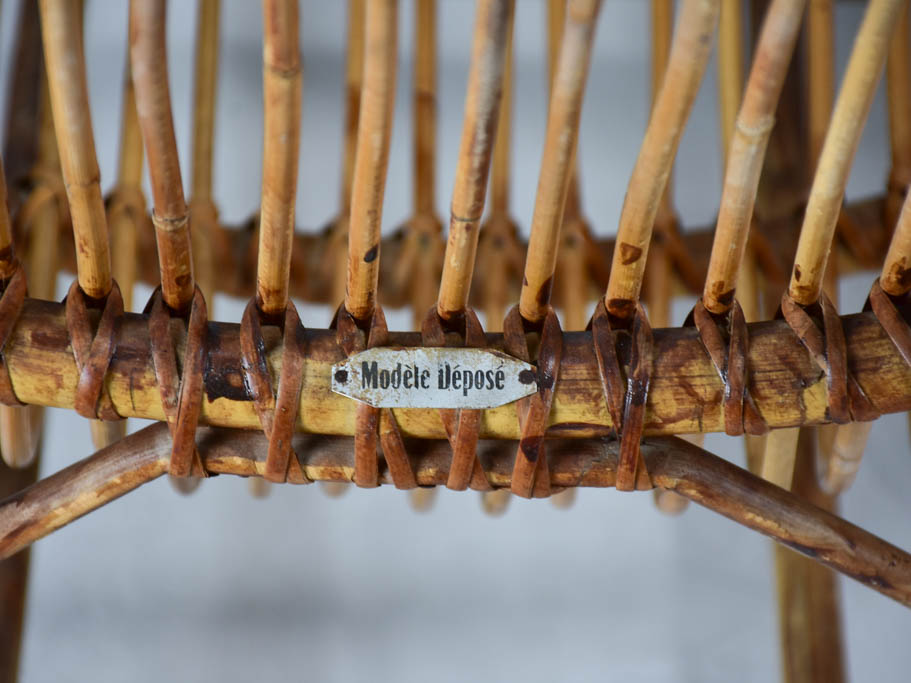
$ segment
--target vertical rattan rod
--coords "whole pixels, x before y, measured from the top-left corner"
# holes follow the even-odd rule
[[[142,142],[137,113],[128,52],[124,78],[124,85],[122,107],[122,121],[118,167],[117,192],[141,193],[143,153]],[[138,253],[137,251],[138,227],[137,223],[142,217],[125,210],[110,212],[111,230],[111,246],[113,257],[112,267],[114,276],[121,289],[125,311],[132,310],[133,291],[136,278]]]
[[[887,86],[892,164],[890,176],[890,189],[903,195],[911,182],[911,65],[909,51],[909,9],[906,4],[901,14],[901,18],[893,36],[887,60]]]
[[[264,314],[274,316],[282,314],[287,306],[292,245],[294,230],[301,114],[301,71],[299,53],[298,0],[263,0],[264,49],[264,143],[262,197],[257,276],[257,305]]]
[[[542,320],[546,313],[552,288],[565,201],[572,173],[583,95],[588,73],[595,26],[601,4],[600,0],[571,0],[568,6],[551,94],[546,137],[542,159],[519,306],[521,315],[527,320],[534,322]]]
[[[849,172],[883,67],[887,50],[904,0],[871,0],[857,36],[821,152],[802,226],[788,293],[798,304],[807,305],[817,302],[822,289],[824,274]]]
[[[835,96],[834,33],[834,13],[833,0],[810,0],[807,15],[807,47],[809,98],[807,103],[809,168],[816,168],[828,128]]]
[[[654,109],[669,61],[673,30],[674,18],[674,4],[668,0],[652,0],[651,13],[651,67],[650,98],[651,108]],[[665,190],[661,197],[658,215],[673,216],[673,185],[671,181],[670,172]]]
[[[90,297],[102,300],[112,287],[111,263],[106,218],[91,122],[83,47],[81,4],[70,0],[41,0],[40,5],[42,33],[52,109],[76,246],[77,271],[80,288]]]
[[[220,233],[217,210],[213,198],[213,176],[214,142],[221,0],[198,0],[194,73],[189,210],[192,229],[190,234],[195,280],[207,301],[211,304],[217,287],[217,264],[224,251]],[[198,485],[198,479],[172,477],[171,481],[177,486],[185,487]]]
[[[194,79],[193,108],[192,162],[190,196],[193,201],[212,202],[214,143],[214,128],[218,58],[220,11],[221,0],[199,0]]]
[[[417,0],[416,7],[415,57],[413,75],[414,162],[413,166],[414,210],[415,215],[433,215],[435,208],[436,89],[437,85],[436,24],[437,0]]]
[[[366,15],[365,58],[355,161],[350,208],[347,279],[345,302],[346,310],[359,320],[368,320],[373,314],[376,304],[379,267],[382,214],[394,104],[397,48],[397,0],[367,0]]]
[[[743,9],[741,2],[723,2],[721,6],[718,34],[719,105],[720,121],[722,140],[722,162],[726,164],[734,132],[743,89],[742,13]]]
[[[804,0],[775,0],[769,7],[761,31],[745,93],[730,143],[724,185],[712,250],[703,295],[703,302],[708,310],[717,314],[725,313],[732,306],[739,271],[743,259],[766,149],[775,119],[775,112],[799,32],[805,5]]]
[[[32,414],[36,409],[30,406],[18,406],[0,405],[0,453],[4,462],[12,467],[19,468],[26,467],[33,461],[36,454],[37,435],[32,425]],[[7,201],[7,192],[2,160],[0,160],[0,292],[4,290],[5,281],[13,275],[18,267],[18,261],[15,254],[12,237],[12,230]]]
[[[668,179],[682,132],[706,68],[720,9],[720,0],[685,0],[681,8],[666,71],[629,184],[621,215],[605,302],[609,312],[621,319],[628,319],[632,314],[639,297],[654,222]]]
[[[514,58],[513,53],[513,21],[508,26],[505,41],[505,52],[499,113],[496,138],[493,149],[490,195],[490,211],[491,215],[505,218],[509,213],[511,146],[511,134],[513,95],[512,79]]]
[[[465,309],[467,305],[474,265],[481,219],[483,215],[493,147],[496,139],[500,103],[507,58],[508,35],[513,13],[514,0],[483,0],[479,3],[476,17],[461,141],[451,206],[450,225],[437,307],[442,318],[449,318]]]
[[[365,46],[365,26],[366,0],[349,0],[348,5],[347,52],[346,61],[346,96],[343,169],[342,180],[342,196],[341,200],[343,217],[347,219],[350,209],[357,143],[361,93],[363,82]]]
[[[130,31],[132,70],[138,116],[147,156],[154,206],[152,218],[156,231],[163,299],[172,310],[183,311],[188,308],[195,290],[192,263],[188,211],[184,195],[171,108],[166,53],[166,4],[164,0],[130,0]]]

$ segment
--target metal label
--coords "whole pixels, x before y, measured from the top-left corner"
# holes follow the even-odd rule
[[[377,348],[365,350],[332,367],[331,391],[383,408],[490,408],[507,404],[537,391],[536,372],[534,366],[497,351],[469,348],[409,347],[405,348]]]

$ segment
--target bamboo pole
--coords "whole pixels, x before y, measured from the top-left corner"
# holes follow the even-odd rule
[[[520,273],[522,265],[519,259],[511,258],[511,254],[517,254],[519,249],[514,249],[517,231],[510,214],[511,141],[513,89],[513,42],[514,20],[507,24],[505,40],[501,98],[490,172],[490,187],[489,216],[481,231],[483,238],[479,244],[475,260],[477,271],[485,273],[485,285],[480,293],[482,307],[486,320],[486,329],[491,332],[500,332],[507,311],[511,272]],[[505,513],[512,496],[509,489],[481,492],[481,506],[485,513],[492,516],[499,516]]]
[[[742,2],[723,2],[721,6],[718,33],[719,104],[720,122],[722,142],[723,163],[726,165],[736,127],[738,112],[741,107],[741,96],[743,91]]]
[[[774,122],[776,109],[799,31],[805,4],[802,0],[775,0],[770,6],[764,22],[743,101],[732,137],[715,235],[703,295],[703,302],[708,310],[717,314],[725,314],[733,304],[738,275],[744,255],[766,149]]]
[[[171,109],[166,54],[166,3],[162,0],[130,0],[131,61],[137,111],[146,151],[154,203],[153,220],[158,248],[162,293],[165,304],[174,311],[185,312],[189,307],[195,290],[187,205],[184,196]]]
[[[81,4],[67,0],[40,0],[41,23],[51,102],[76,246],[76,259],[79,284],[85,294],[94,299],[105,299],[112,286],[111,264],[106,221],[90,115],[83,47]]]
[[[815,171],[824,142],[832,113],[832,106],[835,96],[835,89],[834,11],[833,0],[809,0],[807,19],[807,48],[809,97],[807,104],[809,153],[809,168]]]
[[[128,53],[124,80],[119,165],[116,190],[108,208],[108,219],[111,234],[112,270],[113,277],[120,287],[123,300],[124,310],[132,310],[134,288],[137,277],[138,243],[139,223],[144,219],[144,202],[135,203],[142,195],[142,143],[135,103]],[[112,421],[92,420],[90,424],[93,444],[97,450],[124,437],[126,433],[127,424],[125,420]]]
[[[801,231],[788,293],[800,305],[814,304],[820,296],[826,266],[849,172],[883,66],[889,42],[904,0],[871,0],[858,33],[833,113],[831,123],[822,148]]]
[[[141,196],[143,149],[128,55],[124,81],[123,104],[117,191]],[[125,310],[132,310],[134,289],[137,278],[138,236],[139,223],[143,218],[127,210],[114,213],[110,216],[114,277],[121,289]]]
[[[341,197],[339,213],[327,234],[326,252],[322,261],[321,278],[329,283],[329,302],[334,305],[345,298],[347,255],[346,243],[349,221],[357,138],[364,64],[365,20],[365,0],[348,0],[346,53],[345,119],[341,187]],[[349,488],[347,484],[338,482],[323,482],[321,488],[328,496],[337,497],[345,493]]]
[[[681,9],[666,72],[628,188],[620,220],[605,303],[609,312],[622,320],[631,316],[639,297],[654,222],[667,182],[682,132],[707,64],[720,7],[720,0],[686,0]]]
[[[16,406],[0,405],[0,454],[6,464],[13,468],[24,468],[33,462],[37,454],[38,436],[33,424],[34,408],[26,406]],[[10,278],[16,273],[20,266],[14,249],[12,226],[8,209],[8,202],[6,182],[2,160],[0,160],[0,294],[4,290]]]
[[[703,506],[770,537],[906,605],[911,606],[911,555],[838,517],[680,439],[667,438],[643,442],[642,452],[654,484],[679,492]],[[7,557],[31,543],[166,472],[171,443],[166,425],[153,425],[0,502],[0,558]],[[613,486],[616,474],[617,444],[603,440],[555,441],[548,450],[552,481],[559,486]],[[203,429],[196,435],[205,469],[211,473],[261,476],[265,467],[266,440],[262,434]],[[306,459],[297,461],[288,476],[292,483],[325,479],[341,480],[353,471],[351,439],[297,436],[298,452],[307,452]],[[419,457],[411,461],[419,486],[442,485],[448,475],[449,449],[445,441],[424,443]],[[495,487],[509,486],[514,443],[503,442],[488,448],[488,474]],[[392,483],[387,471],[380,478],[381,483]],[[721,487],[726,495],[717,495]]]
[[[417,0],[415,7],[415,49],[413,82],[414,92],[413,115],[414,155],[413,171],[414,211],[416,215],[433,214],[435,210],[436,128],[437,57],[436,52],[436,0]]]
[[[675,279],[674,266],[665,241],[658,239],[652,244],[646,263],[644,296],[651,326],[661,328],[671,326],[671,302],[674,291]],[[651,58],[650,109],[654,109],[668,63],[673,31],[673,3],[663,0],[651,0]],[[661,198],[655,222],[659,234],[667,234],[674,230],[675,214],[673,206],[673,181],[671,172]],[[654,493],[654,503],[661,512],[670,515],[681,515],[688,506],[688,500],[671,491],[655,488]],[[729,54],[719,54],[719,63],[730,58]],[[694,439],[700,440],[703,435],[690,435]],[[730,85],[721,80],[722,86]]]
[[[645,416],[645,434],[678,434],[723,431],[722,407],[717,399],[724,387],[700,340],[690,328],[655,330],[655,357]],[[827,422],[827,380],[784,320],[749,325],[750,345],[747,361],[752,371],[751,394],[770,428],[820,424]],[[14,389],[21,402],[73,408],[78,375],[68,340],[62,304],[27,299],[5,351]],[[589,332],[564,333],[562,362],[547,434],[588,436],[609,434],[611,421],[599,392],[599,372]],[[843,316],[848,362],[858,383],[880,413],[911,410],[911,398],[904,389],[911,384],[911,371],[871,312]],[[118,349],[104,382],[117,412],[121,416],[163,420],[163,411],[150,357],[147,317],[125,313],[115,340]],[[210,326],[201,416],[202,424],[260,429],[259,421],[240,374],[239,326],[222,323]],[[352,435],[356,402],[330,391],[331,365],[345,359],[333,330],[306,330],[303,374],[312,380],[303,384],[297,428],[309,432]],[[445,430],[432,410],[392,409],[404,437],[446,438]],[[518,438],[518,426],[515,403],[482,411],[481,438]],[[278,377],[282,354],[279,331],[269,326],[264,327],[270,371]],[[420,346],[419,333],[390,333],[389,346]],[[182,361],[185,330],[174,326],[179,368]],[[487,335],[490,348],[503,350],[502,335]]]
[[[837,577],[830,569],[780,544],[775,544],[774,551],[779,609],[779,622],[782,657],[783,680],[789,683],[801,683],[812,681],[823,683],[840,683],[845,677]],[[793,478],[793,490],[796,495],[829,512],[835,512],[837,502],[817,489],[814,467],[815,453],[812,430],[802,430],[799,441],[797,462]]]
[[[507,37],[512,19],[514,4],[511,0],[483,0],[478,6],[476,18],[460,148],[451,205],[449,232],[436,311],[446,320],[463,313],[467,306],[477,247],[480,224],[484,209],[493,148],[497,135],[500,102],[507,59]]]
[[[572,173],[584,88],[588,73],[595,26],[601,4],[600,0],[569,0],[550,101],[546,138],[542,159],[519,306],[522,317],[532,322],[540,322],[545,315],[549,304],[557,258],[557,251],[563,219],[563,210]]]
[[[192,155],[190,197],[191,245],[195,278],[211,310],[217,285],[216,263],[224,256],[213,196],[213,171],[216,91],[218,72],[219,32],[221,0],[199,0],[198,10],[193,99]],[[182,478],[186,482],[191,480]]]
[[[350,209],[350,220],[348,238],[348,260],[345,305],[347,311],[358,320],[368,320],[375,310],[379,270],[380,233],[382,222],[382,213],[394,103],[397,41],[397,0],[368,0],[366,10],[366,32],[364,78],[361,96],[357,144]]]
[[[264,62],[263,66],[265,119],[262,196],[257,275],[257,304],[264,315],[277,317],[283,313],[287,305],[294,226],[300,132],[301,94],[301,74],[298,39],[298,0],[263,0]]]
[[[412,162],[413,213],[400,230],[402,242],[389,279],[397,297],[412,308],[413,329],[420,329],[426,314],[436,302],[436,293],[441,274],[445,244],[442,235],[442,223],[436,212],[435,188],[436,184],[437,102],[437,0],[419,0],[415,5],[413,74],[412,81]],[[430,498],[433,493],[421,490],[412,494],[412,500]]]
[[[911,30],[909,19],[909,9],[907,3],[902,11],[890,45],[886,68],[891,158],[886,219],[888,223],[894,222],[911,180],[911,65],[909,51],[909,34]]]
[[[10,74],[2,155],[5,169],[13,181],[24,177],[39,162],[49,162],[48,156],[41,156],[42,151],[55,160],[54,166],[59,176],[59,164],[56,160],[56,142],[50,109],[46,74],[41,55],[42,50],[37,2],[18,3],[14,46],[9,58]],[[17,681],[24,628],[30,559],[30,552],[25,550],[0,563],[0,634],[0,681]],[[39,458],[35,458],[31,466],[24,469],[14,470],[0,463],[0,499],[25,488],[36,481]],[[48,279],[56,280],[56,263],[41,271],[32,270],[32,252],[36,246],[33,238],[27,252],[23,254],[27,272],[32,274],[31,290],[41,289]],[[32,408],[34,419],[32,425],[40,436],[42,408]],[[11,215],[17,217],[17,198],[13,196],[10,203]],[[55,236],[50,242],[55,247],[58,242],[56,233],[61,221],[54,220]],[[58,201],[51,201],[46,203],[56,212]],[[40,240],[34,225],[30,235]]]
[[[357,146],[357,141],[365,59],[365,38],[366,0],[349,0],[348,7],[347,57],[346,66],[346,98],[344,150],[341,200],[341,215],[347,218],[350,211]]]

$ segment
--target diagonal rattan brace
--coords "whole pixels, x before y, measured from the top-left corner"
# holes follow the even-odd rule
[[[881,288],[879,278],[874,283],[869,296],[867,306],[874,314],[906,363],[911,367],[911,328],[896,305],[894,298],[890,296]],[[902,299],[907,300],[907,294]]]
[[[85,418],[108,420],[120,419],[108,394],[104,389],[104,380],[116,347],[116,342],[123,313],[123,302],[119,286],[114,281],[110,291],[101,305],[102,311],[97,325],[94,329],[89,316],[89,303],[78,282],[74,281],[69,289],[65,302],[65,315],[73,353],[79,375],[75,398],[75,411]]]
[[[559,321],[552,307],[549,306],[540,329],[541,336],[537,358],[537,377],[538,391],[533,395],[520,399],[517,406],[520,428],[520,438],[511,480],[511,489],[514,494],[527,498],[536,497],[548,497],[551,493],[551,484],[544,440],[556,385],[559,378],[559,372],[563,349],[562,332]],[[530,363],[526,324],[519,311],[519,307],[515,306],[509,311],[504,322],[504,343],[508,354]]]
[[[377,450],[377,436],[380,443],[386,463],[395,486],[400,489],[416,488],[417,482],[397,422],[391,410],[377,408],[359,401],[356,413],[354,483],[360,487],[379,487],[379,466]],[[336,332],[339,345],[348,357],[366,349],[385,345],[388,340],[388,330],[382,309],[377,306],[371,319],[366,334],[357,321],[342,304],[338,310],[332,324]]]
[[[243,361],[242,367],[247,385],[252,394],[255,409],[269,444],[263,477],[270,481],[281,483],[287,481],[289,467],[299,468],[302,481],[309,482],[295,456],[291,444],[299,411],[300,395],[303,383],[304,333],[296,307],[290,300],[286,307],[283,319],[279,325],[283,335],[282,354],[282,364],[277,386],[274,390],[267,362],[265,343],[263,338],[261,314],[254,299],[250,300],[244,312],[241,324],[240,341]]]
[[[811,307],[810,311],[796,303],[786,292],[781,299],[781,314],[785,320],[809,352],[811,357],[826,375],[828,388],[828,413],[830,421],[840,424],[856,421],[869,421],[875,419],[880,415],[855,379],[848,371],[846,343],[841,320],[834,306],[827,296],[823,293],[816,307]],[[812,315],[817,307],[822,319],[822,330]]]
[[[589,326],[592,332],[593,343],[606,404],[620,442],[620,453],[617,472],[616,489],[623,491],[653,488],[646,467],[640,452],[640,446],[644,425],[645,407],[651,375],[653,350],[652,331],[642,305],[637,303],[631,327],[627,332],[631,337],[629,370],[625,382],[617,353],[617,342],[604,301],[600,300],[596,308]]]
[[[157,287],[146,307],[145,313],[149,315],[148,324],[152,359],[164,411],[172,439],[172,450],[169,467],[170,474],[181,477],[192,476],[207,476],[196,448],[195,436],[203,395],[203,377],[207,353],[207,309],[205,300],[200,290],[196,287],[189,312],[186,319],[186,347],[182,369],[178,369],[174,339],[171,332],[171,323],[175,318],[163,300],[161,288]]]
[[[5,357],[3,351],[21,312],[27,292],[27,284],[24,271],[21,266],[17,266],[15,271],[7,283],[0,296],[0,403],[7,405],[24,405],[18,399],[13,389]]]
[[[469,487],[478,490],[492,490],[477,453],[481,411],[468,409],[439,409],[439,413],[453,452],[452,460],[447,480],[447,487],[453,490],[464,490]],[[422,341],[425,347],[442,347],[447,345],[443,321],[435,304],[429,311],[422,325]],[[461,337],[465,346],[477,348],[486,347],[486,338],[480,322],[472,309],[466,309],[456,322],[462,323]]]
[[[730,310],[723,316],[716,316],[708,311],[700,298],[687,320],[685,325],[695,325],[713,365],[724,383],[723,410],[726,435],[739,436],[745,432],[752,435],[759,435],[768,432],[768,427],[756,406],[749,389],[747,360],[748,356],[749,340],[747,324],[740,304],[735,299]]]

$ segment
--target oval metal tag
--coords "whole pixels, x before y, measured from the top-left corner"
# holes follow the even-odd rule
[[[332,367],[331,391],[383,408],[490,408],[507,404],[537,391],[536,372],[533,366],[500,352],[486,349],[425,347],[391,348],[384,347],[365,350]]]

